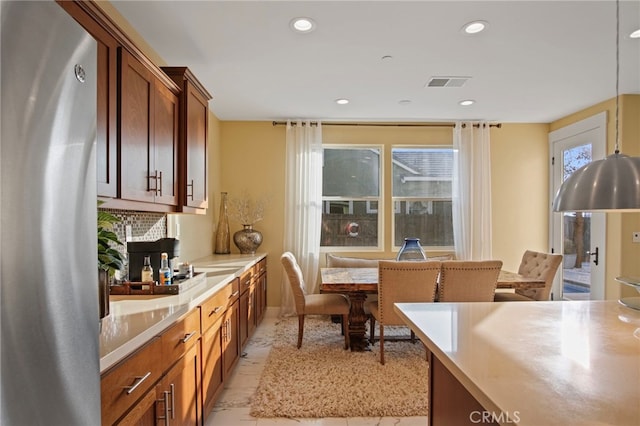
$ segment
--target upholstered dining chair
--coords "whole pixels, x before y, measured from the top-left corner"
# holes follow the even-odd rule
[[[551,290],[554,278],[561,263],[563,258],[562,254],[555,254],[526,250],[522,258],[518,273],[523,276],[544,279],[546,285],[542,288],[532,289],[516,289],[515,292],[499,292],[495,294],[494,301],[545,301],[550,299]]]
[[[384,326],[405,326],[405,323],[394,310],[394,303],[434,302],[438,279],[442,262],[438,261],[379,261],[378,300],[366,302],[365,306],[370,313],[370,339],[373,344],[373,338],[376,320],[379,325],[380,362],[384,366]],[[411,332],[412,341],[416,336]]]
[[[352,257],[348,257],[335,255],[331,253],[326,253],[326,266],[330,268],[377,268],[378,266],[379,259],[372,259]]]
[[[295,257],[291,252],[284,252],[281,257],[281,261],[292,290],[295,302],[296,312],[298,316],[298,333],[297,348],[301,348],[303,337],[305,315],[340,315],[342,318],[342,330],[345,339],[344,348],[348,350],[349,346],[348,320],[350,305],[348,298],[344,295],[340,294],[307,294],[304,285],[303,275]]]
[[[439,302],[486,302],[493,301],[499,275],[503,262],[499,260],[471,261],[453,260],[455,261],[443,261],[442,265],[438,289],[438,298]]]

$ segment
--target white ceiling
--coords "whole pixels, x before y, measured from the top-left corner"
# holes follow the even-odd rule
[[[220,120],[285,120],[291,118],[306,118],[330,121],[369,121],[422,122],[464,119],[531,123],[550,122],[594,104],[614,97],[616,92],[616,4],[613,0],[593,1],[191,1],[118,1],[111,2],[169,65],[189,67],[213,95],[210,107]],[[620,2],[620,93],[640,94],[640,39],[630,39],[627,34],[640,27],[640,0]],[[424,88],[431,76],[464,76],[472,78],[461,88]],[[289,27],[290,20],[298,16],[312,17],[317,23],[316,31],[308,34],[294,34]],[[489,22],[488,30],[476,36],[464,35],[460,30],[465,23],[480,19]],[[476,105],[461,108],[457,102],[463,99],[475,99]],[[338,98],[349,98],[351,102],[343,107],[333,102]],[[381,60],[384,55],[392,56],[391,60]]]

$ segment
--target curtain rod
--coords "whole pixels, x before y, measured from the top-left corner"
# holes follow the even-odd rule
[[[454,123],[397,123],[375,122],[368,123],[364,122],[359,123],[355,122],[320,122],[324,126],[365,126],[388,127],[447,127],[452,128],[456,127]],[[272,121],[273,126],[285,125],[288,123],[284,121]],[[495,124],[489,124],[489,127],[501,128],[502,124],[500,122]],[[317,121],[312,121],[310,125],[317,125]],[[473,127],[478,128],[481,124],[474,124]],[[466,127],[466,124],[462,123],[462,128]],[[295,122],[290,123],[295,126]],[[302,126],[306,125],[303,121]]]

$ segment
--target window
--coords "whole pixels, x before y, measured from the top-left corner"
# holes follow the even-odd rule
[[[392,170],[383,174],[382,146],[348,146],[328,145],[324,148],[323,181],[323,206],[321,240],[321,247],[339,247],[382,249],[383,222],[384,212],[392,216],[392,249],[397,250],[407,237],[419,238],[422,246],[446,250],[453,249],[452,193],[453,149],[448,147],[392,147]],[[383,205],[383,176],[390,176],[392,192],[390,205]]]
[[[422,247],[452,248],[454,244],[453,235],[452,210],[452,187],[453,149],[447,148],[422,147],[418,148],[394,148],[392,150],[392,198],[394,207],[393,224],[394,246],[400,247],[406,237],[412,237],[419,238]]]
[[[324,147],[323,184],[323,206],[321,240],[321,247],[378,247],[379,243],[378,237],[379,223],[378,209],[380,204],[381,190],[381,155],[382,151],[380,147],[340,147]]]

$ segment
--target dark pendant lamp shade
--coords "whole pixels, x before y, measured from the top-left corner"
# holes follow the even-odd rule
[[[561,186],[553,203],[553,211],[640,211],[640,157],[632,157],[619,153],[615,153],[603,159],[592,162],[575,171]]]

